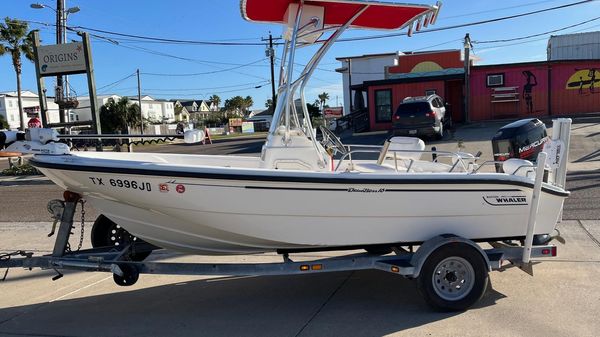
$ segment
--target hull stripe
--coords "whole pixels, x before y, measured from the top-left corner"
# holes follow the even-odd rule
[[[376,178],[332,177],[311,177],[287,175],[234,174],[232,173],[220,173],[185,171],[177,171],[161,169],[149,169],[113,167],[90,166],[73,164],[51,163],[39,161],[34,158],[28,160],[34,167],[72,171],[150,176],[158,176],[174,178],[192,178],[222,180],[247,181],[290,182],[332,184],[388,185],[442,184],[451,185],[495,184],[502,185],[520,186],[528,188],[533,188],[533,183],[496,179],[470,177],[466,178],[443,179],[435,178],[408,178],[404,179]],[[542,191],[546,193],[562,197],[567,197],[570,193],[567,191],[557,191],[546,187],[542,187]]]

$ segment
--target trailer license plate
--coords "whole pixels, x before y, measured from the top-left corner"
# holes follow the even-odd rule
[[[412,135],[416,134],[417,132],[417,130],[409,130],[409,134]]]

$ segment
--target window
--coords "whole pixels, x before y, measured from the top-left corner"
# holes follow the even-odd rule
[[[439,108],[445,107],[444,106],[444,104],[442,99],[440,98],[435,98],[432,102],[434,107]]]
[[[13,107],[12,100],[8,100],[8,107]]]
[[[390,122],[392,115],[392,94],[390,89],[385,90],[375,90],[375,116],[376,122]]]
[[[15,121],[15,118],[14,114],[10,114],[10,121],[13,122]]]
[[[488,74],[487,77],[487,87],[503,86],[504,84],[504,73],[499,73],[497,74]]]
[[[425,90],[425,96],[434,95],[432,94],[437,94],[437,90],[435,89],[427,89],[429,90]]]

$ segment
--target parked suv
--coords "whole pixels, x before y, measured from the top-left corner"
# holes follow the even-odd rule
[[[415,97],[406,97],[397,109],[393,117],[393,134],[399,136],[435,136],[438,140],[443,137],[445,127],[450,126],[451,122],[450,116],[446,116],[446,109],[443,100],[440,96],[433,94],[434,95]]]

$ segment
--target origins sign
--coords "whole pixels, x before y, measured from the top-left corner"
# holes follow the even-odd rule
[[[60,74],[69,74],[86,73],[86,66],[84,54],[84,48],[83,43],[79,42],[73,43],[43,46],[38,47],[38,56],[39,73],[41,77]]]

